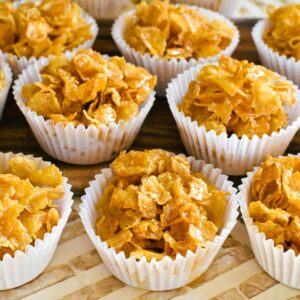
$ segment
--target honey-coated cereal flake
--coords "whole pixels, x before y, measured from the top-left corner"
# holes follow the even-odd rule
[[[288,121],[285,109],[286,104],[293,108],[296,102],[296,90],[291,83],[284,79],[278,74],[267,69],[265,67],[256,65],[245,60],[241,61],[225,56],[221,56],[218,64],[210,64],[203,67],[197,75],[195,80],[190,82],[187,92],[179,105],[179,110],[196,122],[201,126],[205,126],[206,130],[215,130],[218,135],[224,132],[229,135],[235,134],[240,138],[244,135],[250,138],[254,136],[262,137],[265,134],[270,135],[274,132],[278,132],[282,128],[286,127]]]
[[[42,81],[24,85],[22,89],[23,97],[27,100],[26,105],[33,111],[56,123],[61,123],[64,125],[72,124],[75,126],[82,124],[85,126],[93,125],[97,127],[103,125],[107,126],[111,123],[117,123],[121,120],[126,121],[138,114],[141,106],[152,92],[156,83],[156,76],[153,76],[144,69],[125,62],[125,58],[115,57],[104,59],[101,54],[91,49],[85,50],[81,49],[74,53],[71,61],[64,56],[55,56],[51,58],[49,64],[43,67],[41,71],[41,75]]]
[[[8,161],[8,170],[0,174],[0,244],[0,258],[2,259],[5,254],[9,254],[14,255],[16,250],[24,251],[29,244],[34,245],[35,239],[44,239],[44,234],[51,231],[53,227],[57,225],[59,218],[59,214],[56,208],[55,200],[59,200],[63,195],[62,185],[63,179],[61,174],[57,168],[53,165],[40,168],[33,159],[19,156],[15,156]]]
[[[273,239],[275,246],[280,247],[285,250],[293,249],[298,256],[300,249],[300,220],[300,199],[299,194],[300,178],[299,174],[300,168],[300,159],[296,157],[286,157],[276,158],[269,156],[266,161],[262,163],[260,168],[258,169],[253,178],[251,189],[252,200],[249,205],[249,214],[253,219],[259,230],[265,233],[268,239]]]
[[[269,16],[270,26],[266,30],[263,37],[266,44],[276,52],[280,54],[284,55],[289,58],[293,57],[298,60],[300,57],[300,39],[298,31],[300,24],[300,4],[292,4],[276,8],[270,5],[269,9]]]
[[[69,0],[42,0],[41,2],[31,1],[19,4],[15,6],[8,1],[0,2],[0,48],[3,52],[13,54],[19,57],[34,57],[38,58],[42,56],[57,55],[61,54],[67,50],[71,50],[88,40],[92,39],[91,24],[87,24],[83,17],[81,8],[75,3]]]
[[[177,5],[169,4],[169,1],[154,0],[149,3],[143,1],[137,5],[136,10],[134,15],[127,18],[127,27],[124,33],[124,38],[131,47],[140,52],[167,58],[168,59],[174,58],[178,59],[203,58],[216,55],[229,46],[236,31],[236,29],[229,26],[223,21],[218,19],[211,20],[200,12],[185,5]]]
[[[98,217],[96,224],[96,230],[100,237],[118,252],[123,251],[127,257],[132,256],[139,260],[144,256],[148,262],[153,259],[160,260],[167,256],[174,258],[177,254],[186,255],[188,250],[195,252],[198,246],[204,246],[208,241],[212,241],[223,224],[224,215],[227,205],[227,192],[219,191],[199,173],[191,171],[191,167],[186,157],[162,150],[156,149],[152,150],[123,152],[111,163],[114,176],[106,188],[97,205]]]

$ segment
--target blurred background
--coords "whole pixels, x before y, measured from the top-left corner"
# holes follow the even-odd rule
[[[239,6],[238,8],[232,17],[235,18],[261,18],[266,17],[266,9],[268,5],[271,5],[280,6],[285,4],[300,3],[300,0],[239,0],[241,1],[237,0],[235,1],[239,1]],[[127,9],[133,5],[141,1],[137,0],[129,0],[126,5],[125,5]]]
[[[239,9],[237,11],[235,16],[233,17],[250,18],[254,18],[265,17],[266,15],[266,7],[269,5],[273,5],[278,6],[286,4],[299,3],[300,3],[300,1],[298,0],[241,0]]]

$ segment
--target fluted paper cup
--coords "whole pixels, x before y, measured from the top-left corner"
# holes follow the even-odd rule
[[[202,7],[216,11],[217,11],[226,16],[233,16],[236,12],[240,6],[241,0],[172,0],[173,3],[177,3],[184,4],[193,5],[197,6]]]
[[[194,280],[204,273],[210,265],[235,225],[238,214],[237,207],[236,190],[233,186],[233,183],[227,180],[228,176],[222,175],[221,169],[214,169],[212,165],[208,165],[191,157],[188,158],[193,171],[201,172],[211,183],[215,184],[218,189],[229,192],[228,203],[224,218],[224,225],[213,241],[209,242],[203,247],[199,247],[195,253],[188,251],[185,257],[177,253],[175,260],[165,256],[160,262],[154,259],[150,262],[146,261],[145,257],[138,261],[134,257],[126,258],[123,252],[118,253],[112,248],[108,246],[106,242],[102,241],[95,231],[95,226],[97,218],[96,204],[113,176],[113,169],[103,169],[101,173],[95,177],[94,181],[90,182],[90,186],[85,190],[85,194],[82,198],[82,203],[80,206],[80,215],[86,231],[106,266],[114,276],[123,282],[131,286],[149,290],[163,291],[178,288],[185,285]]]
[[[183,112],[179,111],[178,106],[187,92],[190,81],[195,80],[198,72],[202,69],[203,65],[199,65],[190,69],[179,75],[169,83],[167,91],[167,99],[171,110],[178,127],[182,140],[188,153],[198,159],[202,159],[207,162],[223,170],[224,173],[230,175],[244,175],[256,165],[260,164],[266,158],[268,154],[275,156],[282,155],[297,132],[300,126],[300,92],[297,87],[297,102],[294,108],[285,107],[288,115],[288,126],[282,129],[278,132],[274,132],[270,135],[265,134],[260,138],[255,135],[251,139],[246,136],[239,138],[236,134],[232,134],[230,137],[224,132],[218,136],[215,130],[206,131],[205,126],[201,126],[189,117],[185,116]]]
[[[124,0],[77,0],[74,2],[77,2],[83,9],[85,11],[98,20],[109,20],[114,19],[119,16],[122,11],[124,4]]]
[[[273,50],[264,42],[263,37],[265,30],[269,28],[270,24],[269,20],[262,20],[257,23],[254,27],[252,31],[252,36],[261,61],[263,65],[270,69],[275,71],[280,74],[285,76],[299,86],[300,86],[300,60],[297,60],[293,57],[288,58],[288,57]]]
[[[13,258],[10,254],[5,254],[3,258],[0,262],[0,290],[4,290],[14,288],[24,284],[32,280],[42,273],[44,269],[48,266],[54,254],[63,229],[68,219],[72,209],[73,199],[72,201],[73,194],[71,191],[71,185],[67,183],[67,178],[64,177],[63,186],[64,196],[60,199],[55,201],[60,216],[58,224],[52,228],[52,232],[44,234],[44,240],[37,239],[33,245],[28,245],[25,251],[16,251]],[[7,153],[0,153],[0,169],[2,173],[8,169],[8,163],[9,159],[15,156],[23,156],[32,158],[37,162],[39,167],[49,166],[51,162],[45,162],[40,158],[36,158],[30,155]]]
[[[115,22],[112,29],[112,36],[120,51],[126,60],[143,67],[147,69],[149,72],[158,76],[158,80],[156,90],[159,96],[164,96],[166,92],[166,88],[169,81],[177,75],[190,67],[200,64],[217,61],[221,55],[231,56],[239,42],[239,32],[235,25],[229,20],[223,16],[215,12],[202,8],[191,6],[191,8],[206,16],[211,20],[219,20],[231,27],[235,28],[236,32],[229,46],[218,54],[218,55],[205,58],[195,59],[177,59],[173,58],[171,59],[161,58],[155,55],[143,54],[130,47],[124,39],[123,37],[127,23],[127,18],[136,12],[133,10],[119,17]]]
[[[10,65],[14,75],[16,77],[25,69],[31,64],[35,64],[41,60],[43,60],[45,57],[42,56],[38,58],[34,57],[26,58],[28,57],[23,56],[19,58],[15,55],[11,53],[9,53],[3,52],[0,48],[0,59],[4,60],[5,61]],[[64,52],[65,55],[76,51],[79,49],[87,49],[92,48],[97,37],[99,29],[98,28],[97,22],[90,16],[86,13],[82,11],[82,16],[86,23],[91,25],[90,29],[92,34],[92,39],[86,41],[82,44],[75,48]],[[17,1],[12,5],[17,6],[21,4],[19,3],[29,2],[27,1]]]
[[[3,112],[7,98],[8,94],[12,81],[12,72],[9,66],[6,62],[2,61],[0,61],[0,68],[4,75],[5,85],[3,89],[1,90],[0,91],[0,121],[1,121],[3,114]]]
[[[24,84],[33,83],[41,80],[40,71],[41,67],[49,63],[49,59],[44,59],[30,66],[23,72],[15,83],[13,90],[14,96],[18,106],[24,115],[42,149],[51,156],[59,160],[69,163],[81,165],[88,165],[108,161],[115,157],[120,151],[130,147],[138,133],[143,123],[155,100],[155,92],[151,93],[146,101],[141,106],[138,115],[126,121],[121,120],[117,123],[112,122],[108,125],[102,125],[98,128],[93,125],[86,127],[84,125],[74,126],[72,123],[65,126],[61,123],[54,124],[53,120],[47,120],[42,116],[37,115],[36,113],[26,106],[27,99],[22,96],[22,88]],[[66,57],[71,58],[71,54]]]
[[[258,168],[256,167],[253,171],[248,173],[246,178],[243,179],[239,189],[238,199],[242,215],[250,238],[251,246],[258,264],[263,268],[265,272],[278,281],[284,284],[294,288],[300,289],[300,255],[296,256],[294,251],[291,249],[286,252],[282,249],[275,247],[273,239],[266,239],[265,233],[259,231],[258,227],[253,223],[253,219],[249,215],[248,207],[251,200],[251,185],[253,177]],[[299,153],[296,157],[300,158]]]

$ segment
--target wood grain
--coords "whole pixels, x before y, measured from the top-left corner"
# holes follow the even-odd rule
[[[73,191],[78,195],[82,194],[84,189],[99,171],[109,164],[102,164],[91,166],[77,166],[63,163],[55,160],[50,157],[40,148],[33,135],[25,119],[16,105],[12,95],[10,92],[7,102],[2,120],[0,124],[0,151],[7,152],[12,151],[16,153],[21,152],[43,157],[44,159],[54,161],[62,170],[64,175],[68,177],[73,187]],[[143,125],[132,147],[133,149],[162,148],[178,153],[185,153],[185,149],[181,141],[178,130],[165,98],[158,98]],[[257,20],[248,20],[246,21],[235,21],[241,33],[241,40],[239,45],[233,56],[240,59],[245,59],[259,64],[259,58],[251,37],[251,29]],[[100,30],[99,35],[95,44],[94,48],[103,54],[116,55],[120,54],[110,35],[112,22],[99,23]],[[300,149],[300,135],[298,134],[294,139],[287,152],[290,153],[297,153]],[[232,178],[238,184],[241,178]]]

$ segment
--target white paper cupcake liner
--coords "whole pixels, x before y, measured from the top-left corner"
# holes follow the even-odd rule
[[[274,246],[274,241],[271,239],[266,239],[265,233],[259,231],[257,226],[253,223],[253,219],[249,216],[248,207],[251,200],[251,187],[252,179],[258,168],[257,166],[253,171],[248,173],[246,178],[243,179],[239,189],[238,199],[241,211],[249,236],[253,252],[258,263],[264,270],[267,273],[278,281],[291,287],[300,289],[300,255],[296,256],[294,251],[290,249],[286,252]],[[296,157],[300,158],[299,153]]]
[[[124,0],[75,0],[83,9],[85,11],[98,20],[109,20],[114,19],[119,16],[122,11],[124,4]]]
[[[100,198],[105,188],[113,177],[113,173],[112,169],[103,169],[101,173],[95,177],[94,181],[90,182],[90,186],[85,190],[85,194],[82,198],[82,203],[80,206],[80,216],[84,225],[85,229],[106,266],[115,277],[129,285],[143,289],[160,291],[174,289],[185,285],[194,280],[204,273],[210,265],[235,225],[238,214],[237,207],[236,190],[233,186],[233,183],[227,180],[228,176],[222,175],[221,169],[214,169],[212,165],[207,165],[202,161],[198,161],[191,157],[188,158],[193,171],[201,172],[211,183],[215,184],[218,189],[227,191],[231,194],[228,198],[228,204],[224,218],[224,226],[212,242],[208,242],[205,248],[199,247],[195,253],[189,251],[185,257],[178,254],[173,261],[169,256],[160,261],[153,259],[149,264],[144,257],[138,262],[134,257],[126,258],[124,252],[116,253],[114,249],[108,247],[107,243],[102,241],[95,231],[95,225],[97,218],[96,204]]]
[[[172,0],[173,3],[177,3],[184,4],[193,5],[197,6],[202,7],[216,11],[217,11],[226,16],[233,16],[238,9],[241,2],[241,0]]]
[[[275,71],[282,75],[283,75],[296,84],[300,87],[300,60],[296,60],[294,57],[288,58],[284,55],[280,54],[272,49],[264,42],[263,37],[265,31],[270,25],[269,20],[262,20],[257,23],[254,27],[252,31],[252,36],[261,61],[263,65],[270,69]]]
[[[44,59],[45,57],[41,57],[37,58],[33,57],[28,58],[24,57],[19,58],[15,55],[11,53],[7,53],[3,52],[0,48],[0,59],[1,59],[9,63],[13,72],[14,76],[16,77],[25,69],[30,65],[33,64],[37,63],[39,61]],[[73,52],[79,49],[87,49],[92,48],[97,37],[99,29],[98,28],[97,22],[90,16],[86,13],[82,11],[82,16],[84,20],[85,20],[87,24],[91,24],[91,27],[90,27],[93,37],[92,39],[86,41],[82,44],[75,48],[70,51],[65,51],[64,54],[72,53]],[[28,1],[15,1],[14,6],[18,6],[20,2],[23,3]]]
[[[119,121],[118,124],[111,122],[108,126],[102,125],[99,129],[93,125],[86,127],[82,124],[76,127],[72,123],[65,126],[61,123],[56,124],[51,120],[47,120],[42,116],[40,116],[26,106],[26,100],[22,95],[22,87],[24,84],[33,83],[41,80],[39,72],[42,66],[48,64],[49,59],[42,59],[34,65],[29,66],[20,76],[13,88],[14,96],[18,106],[24,115],[42,149],[51,156],[59,160],[69,163],[83,165],[94,164],[110,160],[114,157],[121,151],[130,147],[138,133],[148,113],[152,107],[155,100],[155,92],[151,93],[146,101],[140,108],[138,115],[126,121]],[[67,57],[71,58],[71,53]]]
[[[148,54],[143,54],[130,47],[124,39],[123,36],[127,23],[127,18],[136,12],[133,10],[119,17],[115,22],[112,29],[112,36],[120,51],[126,60],[143,67],[153,74],[158,75],[158,80],[156,90],[159,96],[164,96],[167,85],[171,79],[175,77],[177,74],[182,72],[192,66],[209,62],[217,61],[221,55],[231,56],[239,42],[239,32],[235,25],[229,20],[223,16],[215,12],[202,8],[191,6],[191,8],[198,11],[212,20],[219,19],[229,26],[235,28],[236,32],[229,46],[218,54],[218,55],[210,57],[197,59],[180,59],[178,60],[174,58],[170,59],[162,58]]]
[[[188,153],[196,158],[201,159],[223,170],[224,173],[230,175],[244,175],[256,165],[260,164],[269,154],[276,156],[281,155],[284,153],[300,126],[300,92],[297,88],[297,102],[294,108],[285,107],[288,114],[288,126],[278,132],[275,132],[270,135],[264,135],[260,139],[257,135],[250,139],[246,135],[239,139],[235,133],[229,137],[224,133],[217,135],[214,130],[207,131],[204,126],[199,126],[197,122],[184,115],[184,113],[179,111],[177,105],[182,102],[183,97],[187,92],[190,81],[195,79],[197,74],[204,65],[199,65],[190,69],[179,75],[174,79],[170,83],[167,90],[167,99],[171,110],[178,127],[182,140]]]
[[[1,90],[0,91],[0,121],[1,121],[3,114],[3,112],[5,105],[12,81],[12,72],[9,66],[6,62],[2,61],[0,61],[0,68],[4,75],[5,81],[5,87]]]
[[[0,290],[2,290],[14,288],[24,284],[36,278],[49,264],[54,254],[63,229],[67,221],[72,209],[73,199],[72,201],[73,194],[71,191],[71,185],[67,183],[67,178],[64,177],[63,185],[64,195],[61,199],[55,201],[58,206],[57,208],[60,216],[58,224],[52,228],[51,233],[46,233],[43,240],[39,239],[35,241],[35,245],[27,245],[25,252],[16,251],[13,258],[10,254],[5,254],[2,261],[0,261]],[[9,159],[15,156],[23,156],[32,158],[37,162],[39,167],[47,166],[51,163],[43,161],[42,158],[38,158],[28,155],[9,153],[0,153],[0,171],[2,172],[8,169],[8,163]]]

